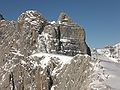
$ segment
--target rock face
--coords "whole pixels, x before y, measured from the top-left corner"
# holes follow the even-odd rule
[[[86,56],[85,54],[91,55],[90,50],[85,41],[85,33],[84,29],[79,26],[72,21],[69,16],[68,17],[65,13],[61,13],[57,22],[51,23],[53,22],[48,22],[39,12],[35,11],[26,11],[19,16],[17,21],[8,21],[0,19],[0,90],[81,90],[87,90],[87,86],[89,83],[89,79],[88,78],[90,74],[90,56]],[[82,55],[76,55],[78,54],[84,54]],[[62,79],[61,75],[63,75]]]
[[[74,23],[73,22],[70,18],[70,17],[65,14],[66,13],[61,13],[58,20],[58,23],[60,23],[61,41],[63,50],[64,53],[69,55],[73,56],[79,53],[81,53],[91,55],[90,51],[89,53],[89,48],[86,43],[85,41],[85,37],[86,37],[84,29],[78,25]]]
[[[78,25],[74,23],[73,22],[70,18],[70,17],[65,14],[66,13],[61,13],[57,22],[58,23],[50,24],[49,24],[45,26],[43,31],[39,39],[40,43],[40,51],[43,45],[44,46],[44,50],[42,50],[43,52],[52,53],[57,53],[67,55],[73,56],[80,53],[85,54],[91,55],[90,50],[85,41],[85,32],[83,28]],[[40,42],[43,41],[45,42]]]
[[[18,18],[18,20],[19,26],[21,30],[25,28],[29,28],[37,30],[43,29],[44,25],[45,27],[46,20],[43,16],[42,14],[37,11],[35,11],[29,10],[31,11],[26,11],[26,12],[21,14]],[[41,30],[41,32],[42,32],[42,31]]]
[[[76,56],[72,59],[70,64],[68,64],[62,68],[62,69],[59,74],[58,73],[55,80],[57,81],[57,82],[53,84],[52,88],[54,88],[54,90],[89,90],[90,88],[88,87],[90,82],[91,82],[90,78],[87,77],[90,76],[91,72],[90,68],[91,66],[89,62],[90,62],[90,57],[86,57],[82,55],[78,55]]]

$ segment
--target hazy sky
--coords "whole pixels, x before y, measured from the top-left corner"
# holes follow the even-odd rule
[[[0,13],[2,13],[5,18],[9,20],[16,20],[19,15],[23,12],[27,10],[37,10],[43,14],[47,19],[51,21],[53,20],[57,20],[58,16],[59,16],[60,12],[64,11],[65,12],[72,18],[74,22],[76,22],[80,25],[84,27],[87,35],[87,40],[86,40],[89,46],[94,47],[102,47],[108,44],[115,44],[119,42],[120,42],[120,0],[1,0],[0,3]]]

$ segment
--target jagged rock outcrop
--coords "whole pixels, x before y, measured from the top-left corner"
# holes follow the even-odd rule
[[[65,13],[63,11],[62,14],[61,12],[57,21],[57,23],[62,24],[67,24],[65,25],[73,24],[73,23],[72,19]]]
[[[51,88],[55,90],[77,90],[87,88],[87,82],[86,82],[90,73],[89,67],[91,66],[89,64],[90,58],[89,56],[81,55],[81,56],[76,54],[86,54],[91,55],[90,50],[85,41],[85,33],[84,29],[79,26],[72,21],[69,16],[68,16],[64,13],[61,14],[57,22],[53,23],[48,22],[39,12],[35,11],[26,11],[19,16],[17,21],[12,21],[2,20],[2,23],[0,23],[0,90],[51,90]],[[74,77],[75,83],[74,81],[73,85],[69,79],[72,79],[72,74],[73,76],[77,75],[77,77]],[[64,81],[64,79],[68,79],[63,84],[59,84],[59,83]],[[61,74],[65,75],[63,76],[65,77],[61,78]],[[79,84],[83,86],[85,87],[83,87],[79,86]],[[38,52],[38,56],[34,56],[37,54]],[[64,56],[59,56],[58,54],[62,55]],[[64,87],[65,84],[68,87]],[[43,54],[45,53],[50,53],[48,54]],[[67,62],[67,59],[69,63],[65,63]],[[69,82],[69,85],[66,84]],[[69,72],[69,70],[71,71],[73,72]],[[84,83],[81,81],[85,81]],[[77,80],[78,82],[75,81]],[[76,87],[74,86],[77,85]],[[73,86],[74,88],[71,87]]]
[[[43,45],[44,46],[44,50],[41,51],[45,52],[56,53],[67,55],[73,56],[80,53],[82,54],[86,54],[91,55],[90,50],[90,49],[87,45],[85,39],[86,35],[85,34],[85,30],[81,27],[73,22],[70,18],[70,17],[65,14],[66,13],[61,13],[57,22],[58,23],[50,24],[45,26],[43,32],[40,37],[39,39],[40,43],[40,51]],[[43,41],[45,42],[42,42]]]
[[[85,30],[81,27],[73,22],[70,18],[69,16],[64,13],[61,13],[59,17],[58,21],[60,24],[61,39],[61,42],[63,46],[63,50],[65,54],[71,55],[73,56],[79,53],[81,53],[91,55],[90,51],[89,53],[89,48],[86,43],[85,40],[86,36],[85,34]]]
[[[23,38],[19,40],[22,40],[21,43],[22,44],[24,45],[20,47],[24,47],[23,50],[24,48],[31,51],[27,51],[29,55],[37,50],[37,45],[38,41],[37,41],[39,34],[39,32],[42,32],[43,28],[44,27],[46,23],[46,19],[42,16],[43,15],[36,11],[26,11],[26,12],[21,14],[18,18],[17,25],[18,25],[17,27],[20,33],[21,33],[21,38]],[[25,52],[24,49],[23,52]]]
[[[27,11],[23,13],[18,17],[18,21],[20,29],[28,28],[29,26],[29,28],[39,30],[44,28],[42,27],[44,27],[46,23],[46,19],[44,18],[42,14],[37,11],[35,11],[29,10],[31,11]]]

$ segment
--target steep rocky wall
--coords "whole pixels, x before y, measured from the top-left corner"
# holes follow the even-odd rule
[[[86,38],[85,31],[83,28],[73,22],[70,17],[65,14],[61,13],[57,22],[53,23],[50,23],[45,26],[43,31],[40,36],[39,39],[40,43],[39,41],[40,52],[55,53],[62,54],[66,55],[73,56],[77,54],[86,54],[91,55],[90,50],[90,49],[86,43],[85,38]]]

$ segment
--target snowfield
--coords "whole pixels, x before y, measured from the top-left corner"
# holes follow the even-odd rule
[[[120,74],[120,64],[117,59],[112,58],[108,56],[104,55],[104,52],[103,54],[99,48],[95,54],[94,52],[93,58],[95,62],[94,69],[94,73],[93,75],[94,77],[92,81],[91,86],[94,90],[120,90],[120,76],[119,78]]]

